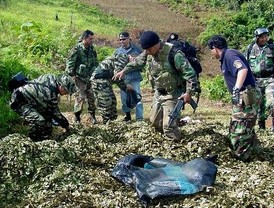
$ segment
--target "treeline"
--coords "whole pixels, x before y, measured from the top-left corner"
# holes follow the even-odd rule
[[[259,27],[267,27],[274,34],[273,30],[274,24],[274,1],[264,0],[158,0],[159,2],[164,3],[173,8],[191,17],[198,17],[200,23],[204,25],[205,29],[200,35],[199,38],[200,43],[205,44],[212,34],[223,34],[228,40],[230,47],[242,50],[251,42],[253,38],[254,30]]]

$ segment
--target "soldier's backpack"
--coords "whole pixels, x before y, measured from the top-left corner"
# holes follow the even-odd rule
[[[197,57],[197,51],[196,47],[192,45],[186,41],[180,40],[174,40],[170,42],[174,45],[173,46],[169,54],[169,61],[172,67],[175,68],[174,57],[178,50],[182,51],[185,55],[191,65],[195,71],[197,75],[198,78],[199,76],[199,75],[202,71],[202,67],[198,58]]]
[[[28,83],[28,80],[26,76],[21,72],[18,73],[12,77],[10,81],[8,83],[8,88],[10,92],[14,92],[13,91],[21,86],[23,86]]]

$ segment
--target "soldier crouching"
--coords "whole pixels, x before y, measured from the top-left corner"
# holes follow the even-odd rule
[[[62,95],[73,94],[76,90],[74,81],[68,75],[64,74],[58,76],[50,74],[46,74],[39,77],[29,82],[25,85],[18,88],[12,93],[10,105],[11,108],[24,119],[27,121],[30,127],[29,133],[29,137],[34,141],[41,141],[47,139],[49,139],[52,133],[52,121],[53,119],[63,128],[69,131],[69,122],[61,113],[58,106],[58,95]]]

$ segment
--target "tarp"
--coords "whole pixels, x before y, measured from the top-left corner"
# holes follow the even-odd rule
[[[113,169],[112,176],[119,181],[131,186],[136,190],[141,201],[144,205],[148,205],[153,199],[158,198],[182,195],[194,194],[201,191],[206,187],[214,184],[216,178],[217,168],[214,162],[212,162],[212,158],[205,159],[201,158],[196,158],[188,162],[178,162],[162,158],[154,158],[150,156],[132,154],[121,158]]]

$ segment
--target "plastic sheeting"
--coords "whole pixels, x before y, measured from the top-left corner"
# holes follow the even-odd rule
[[[119,181],[131,186],[136,190],[141,201],[144,205],[148,205],[153,199],[158,198],[182,195],[194,194],[201,191],[206,187],[214,184],[216,178],[217,168],[214,162],[212,162],[213,158],[204,159],[202,158],[197,158],[185,163],[183,162],[176,162],[162,158],[154,158],[149,156],[139,155],[129,155],[120,159],[112,171],[112,176]]]

